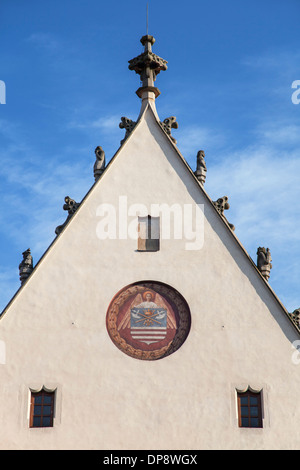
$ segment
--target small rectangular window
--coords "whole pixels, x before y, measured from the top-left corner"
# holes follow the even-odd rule
[[[138,251],[158,251],[160,248],[160,221],[159,217],[152,217],[149,215],[146,217],[138,217]]]
[[[55,392],[48,392],[43,389],[39,392],[31,392],[30,420],[30,427],[53,427],[54,404]]]
[[[238,400],[239,427],[258,428],[262,428],[262,411],[261,396],[261,392],[253,392],[248,390],[245,392],[238,392],[237,396]]]

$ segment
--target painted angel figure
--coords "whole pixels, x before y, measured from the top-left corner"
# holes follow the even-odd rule
[[[123,318],[118,327],[118,330],[128,328],[134,324],[135,326],[139,324],[144,327],[157,327],[165,324],[166,328],[176,329],[177,327],[174,313],[166,303],[161,295],[149,290],[145,290],[142,294],[140,293],[136,295],[131,304],[125,313]]]
[[[144,291],[142,298],[143,296],[144,301],[137,305],[136,306],[136,307],[147,308],[158,308],[158,305],[154,302],[152,301],[154,297],[153,293],[150,291],[146,291],[145,293]]]

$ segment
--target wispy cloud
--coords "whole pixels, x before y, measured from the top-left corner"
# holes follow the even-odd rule
[[[198,150],[204,149],[208,147],[215,150],[219,149],[224,148],[227,138],[223,133],[217,132],[213,129],[207,127],[199,126],[194,125],[187,128],[181,128],[179,136],[177,136],[175,130],[173,134],[177,140],[177,144],[180,151],[187,159],[194,157],[196,158],[196,154]]]
[[[70,121],[67,125],[70,129],[80,129],[84,130],[93,129],[100,129],[102,133],[107,133],[107,132],[111,133],[111,132],[119,129],[119,124],[121,121],[120,116],[114,115],[110,115],[93,120],[85,119],[87,120],[79,119],[75,119]]]
[[[277,145],[281,145],[289,149],[291,146],[300,145],[300,126],[294,123],[281,121],[279,121],[267,123],[266,122],[257,129],[258,138],[262,139],[266,142],[272,144],[273,146]]]
[[[48,52],[52,52],[56,50],[60,47],[60,43],[56,37],[52,34],[44,32],[35,32],[37,33],[33,33],[27,38],[27,42],[28,42],[39,48],[43,49],[44,51],[47,50]]]
[[[289,219],[291,224],[295,223],[295,218],[299,213],[300,209],[294,202],[300,195],[299,175],[300,171],[300,159],[297,153],[290,154],[281,152],[276,152],[272,149],[263,147],[253,148],[249,147],[237,153],[229,155],[218,165],[209,168],[207,179],[207,185],[216,196],[218,191],[225,191],[236,204],[237,209],[232,208],[241,226],[250,225],[256,221],[267,232],[272,236],[276,233],[285,233],[284,227]],[[294,238],[294,233],[290,232],[287,237]],[[276,226],[274,226],[274,217],[276,217]]]
[[[230,209],[224,213],[228,220],[236,226],[235,233],[255,262],[257,246],[265,246],[270,248],[273,259],[273,268],[270,280],[270,284],[289,310],[291,311],[300,305],[300,299],[298,282],[300,274],[300,234],[299,230],[300,208],[298,202],[300,198],[300,147],[299,130],[296,125],[288,125],[284,127],[278,122],[271,125],[258,128],[254,145],[249,145],[233,153],[222,153],[217,164],[217,157],[211,165],[207,161],[208,169],[205,188],[213,200],[225,195],[229,197]],[[286,148],[287,142],[292,142],[294,146]],[[284,291],[284,298],[280,297]]]
[[[65,195],[69,196],[80,201],[93,182],[92,161],[90,167],[86,167],[86,162],[76,158],[79,149],[62,148],[60,155],[51,154],[47,155],[42,163],[40,155],[34,158],[38,149],[25,143],[20,147],[9,142],[0,151],[0,159],[2,164],[0,168],[0,194],[1,198],[0,225],[0,231],[4,237],[8,234],[18,245],[22,239],[24,244],[31,243],[30,247],[40,255],[47,248],[47,244],[55,237],[54,232],[56,225],[65,221],[66,215],[62,208]],[[5,123],[4,129],[10,129],[10,123]],[[13,132],[15,140],[19,133]]]
[[[295,46],[294,50],[284,48],[273,50],[268,49],[263,51],[258,54],[250,56],[246,56],[241,59],[241,64],[246,66],[250,68],[263,69],[275,69],[283,73],[296,69],[299,62],[300,56],[299,50]]]

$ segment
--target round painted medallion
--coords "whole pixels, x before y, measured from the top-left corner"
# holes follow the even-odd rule
[[[187,337],[190,329],[191,320],[189,307],[179,292],[167,285],[158,282],[144,281],[125,287],[114,297],[107,311],[107,329],[111,339],[118,348],[126,354],[137,359],[148,360],[156,360],[169,355],[179,349]]]

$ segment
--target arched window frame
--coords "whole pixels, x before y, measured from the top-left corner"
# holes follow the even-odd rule
[[[239,428],[263,428],[263,403],[262,390],[253,390],[250,386],[245,390],[236,390],[237,394],[238,421]]]
[[[56,389],[48,389],[43,386],[40,390],[36,390],[30,389],[30,405],[29,424],[30,428],[46,428],[53,427],[55,410]]]

